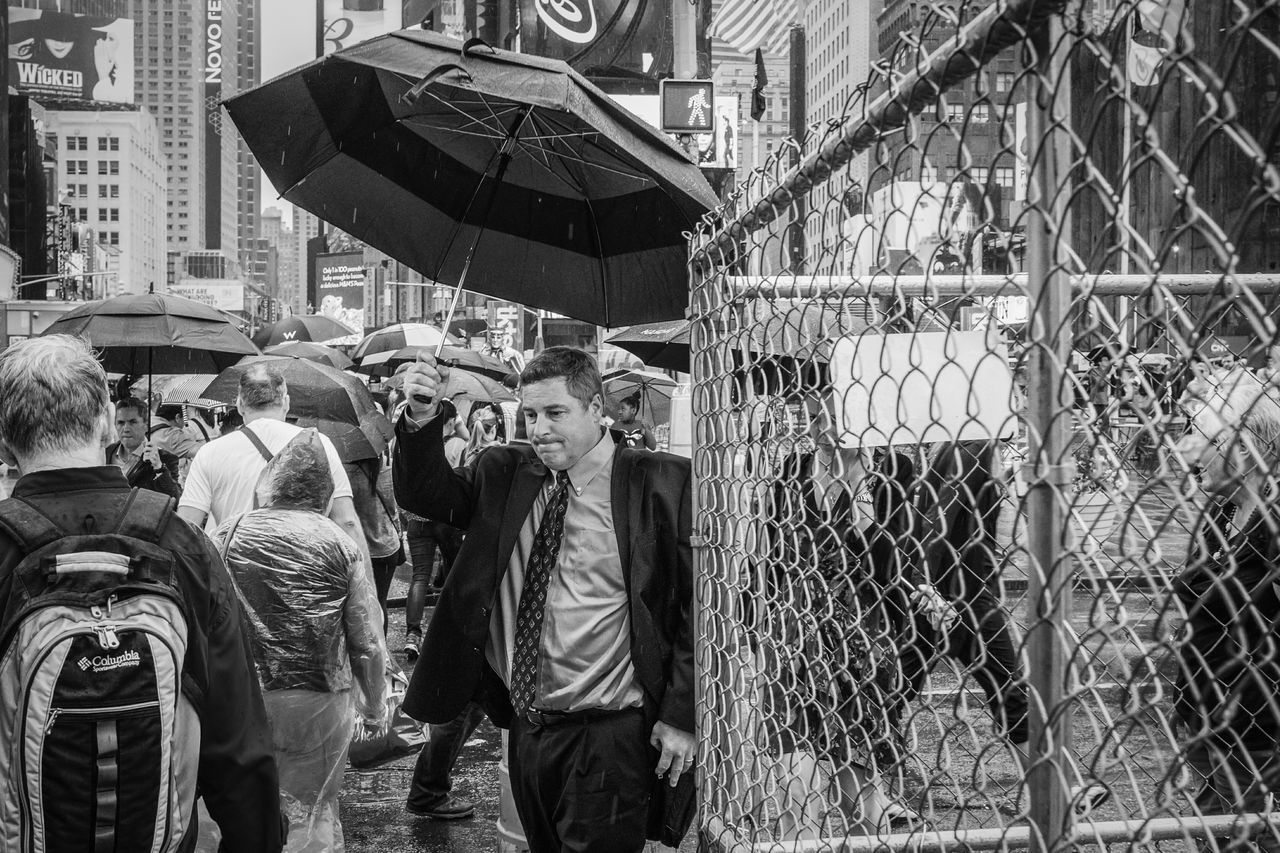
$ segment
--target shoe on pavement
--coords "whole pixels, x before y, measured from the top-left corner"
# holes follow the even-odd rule
[[[416,630],[410,630],[406,632],[406,637],[403,651],[407,659],[411,661],[416,660],[419,655],[420,648],[422,641],[422,635],[420,631]]]
[[[472,801],[459,797],[447,795],[444,799],[430,806],[424,807],[406,804],[406,808],[411,814],[438,820],[454,820],[470,818],[474,815],[475,805]]]
[[[1088,816],[1109,801],[1111,797],[1111,791],[1105,786],[1098,783],[1093,783],[1081,786],[1072,786],[1070,793],[1070,803],[1075,816],[1081,818]]]

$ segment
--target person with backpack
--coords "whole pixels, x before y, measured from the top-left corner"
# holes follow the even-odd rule
[[[7,697],[0,714],[0,839],[21,839],[22,850],[159,850],[187,853],[197,844],[196,791],[221,831],[223,851],[278,853],[287,829],[281,818],[277,772],[263,700],[241,626],[242,616],[231,579],[210,540],[175,516],[172,497],[129,487],[119,467],[105,464],[103,452],[112,418],[106,376],[86,341],[54,334],[20,342],[0,353],[0,399],[23,405],[0,405],[0,459],[22,472],[10,498],[0,504],[0,690]]]

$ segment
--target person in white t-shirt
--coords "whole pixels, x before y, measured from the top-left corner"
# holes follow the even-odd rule
[[[241,375],[237,407],[244,419],[244,426],[202,446],[192,462],[177,514],[199,529],[215,529],[223,523],[253,509],[254,490],[270,459],[303,429],[284,421],[290,405],[287,386],[281,373],[268,364],[253,364]],[[327,455],[334,485],[328,516],[350,536],[360,550],[367,566],[369,558],[365,536],[354,505],[351,485],[331,440],[321,434],[320,439]]]

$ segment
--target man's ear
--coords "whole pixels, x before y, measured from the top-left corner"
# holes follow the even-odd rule
[[[601,394],[597,393],[593,397],[587,409],[592,412],[597,420],[602,420],[604,415],[604,406]]]

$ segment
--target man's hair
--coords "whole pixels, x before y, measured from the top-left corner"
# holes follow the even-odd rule
[[[258,363],[249,365],[240,378],[239,395],[242,408],[248,410],[258,410],[279,405],[282,401],[287,389],[284,377],[281,371],[268,364]]]
[[[148,419],[148,410],[146,404],[140,399],[133,397],[129,397],[119,400],[116,404],[117,415],[125,411],[133,411],[145,424]]]
[[[270,485],[271,493],[268,505],[309,510],[323,514],[327,509],[334,490],[333,479],[326,452],[314,434],[305,440],[299,440],[305,433],[290,441],[273,462]]]
[[[1220,368],[1198,376],[1189,383],[1180,401],[1181,405],[1190,412],[1193,422],[1196,417],[1198,407],[1202,405],[1212,411],[1223,423],[1235,427],[1238,434],[1249,434],[1252,445],[1263,458],[1251,460],[1255,464],[1265,467],[1268,474],[1274,475],[1280,462],[1280,401],[1277,397],[1277,389],[1265,383],[1241,364],[1228,368]]]
[[[564,379],[569,393],[586,407],[597,394],[603,399],[603,386],[597,363],[591,355],[577,348],[557,346],[545,349],[530,361],[520,375],[521,387],[530,383],[560,378]]]
[[[162,404],[157,407],[156,412],[157,417],[166,420],[172,420],[182,414],[183,409],[180,404]]]
[[[0,354],[0,438],[16,456],[27,457],[40,453],[67,451],[97,439],[103,418],[110,409],[106,375],[87,342],[69,335],[49,335],[16,343]]]

